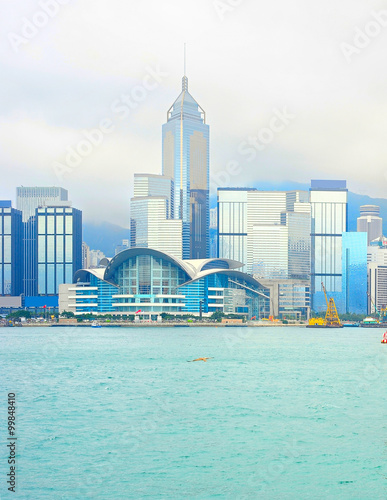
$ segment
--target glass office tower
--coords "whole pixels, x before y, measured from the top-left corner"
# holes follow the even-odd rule
[[[182,258],[182,221],[177,219],[167,219],[166,214],[168,207],[168,199],[165,197],[139,197],[131,199],[131,248],[139,247],[146,248],[152,248],[160,251],[165,252],[178,258]]]
[[[31,216],[35,215],[36,208],[54,202],[68,201],[68,191],[60,187],[25,187],[17,187],[17,209],[22,211],[23,217],[23,222],[27,222]]]
[[[342,234],[342,279],[345,308],[345,313],[367,314],[367,232],[350,232]]]
[[[167,113],[167,122],[162,126],[163,166],[163,175],[173,179],[175,188],[174,203],[174,219],[182,219],[183,259],[197,259],[209,257],[209,127],[205,121],[205,112],[188,91],[188,78],[184,76],[182,82],[182,91]]]
[[[323,282],[329,296],[334,298],[339,312],[345,310],[345,300],[342,287],[342,233],[347,232],[348,206],[347,202],[348,194],[345,181],[325,180],[311,180],[310,199],[312,211],[312,229],[311,233],[312,253],[312,268],[311,277],[312,299],[312,310],[317,311],[322,311],[326,309],[326,303],[321,284]]]
[[[243,262],[246,272],[260,278],[277,279],[295,279],[310,280],[310,241],[311,211],[308,192],[298,191],[262,191],[252,188],[218,188],[218,257],[223,258],[229,258]]]
[[[174,214],[174,184],[172,178],[160,175],[152,174],[146,174],[134,173],[134,196],[132,200],[136,199],[138,197],[164,197],[167,203],[166,210],[166,218],[173,218]]]
[[[247,262],[247,242],[248,234],[247,230],[248,188],[218,188],[218,257],[227,258],[241,262],[246,266]],[[245,272],[247,267],[244,267]]]
[[[11,201],[0,201],[0,296],[18,296],[22,294],[23,290],[23,234],[22,213],[18,210],[12,208]]]
[[[146,248],[153,248],[170,254],[178,258],[182,258],[182,220],[173,218],[174,208],[173,204],[174,196],[174,184],[172,179],[161,175],[145,174],[135,174],[134,179],[134,196],[131,200],[130,237],[131,248],[139,247]]]
[[[57,295],[59,291],[59,285],[65,283],[72,283],[74,274],[82,267],[82,212],[69,206],[49,206],[36,209],[35,222],[36,233],[37,275],[37,295]]]
[[[368,246],[374,240],[382,237],[383,233],[383,220],[380,216],[380,207],[373,205],[364,205],[360,207],[360,216],[357,220],[357,232],[367,232]]]

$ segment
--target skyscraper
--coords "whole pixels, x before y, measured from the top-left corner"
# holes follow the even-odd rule
[[[333,297],[339,310],[343,311],[345,307],[342,283],[342,234],[347,232],[347,218],[348,207],[347,203],[348,191],[346,187],[346,181],[326,180],[311,180],[310,199],[312,210],[312,229],[311,233],[312,243],[312,271],[311,276],[312,300],[312,310],[317,311],[326,310],[326,303],[321,284],[323,282],[329,296]]]
[[[131,199],[131,248],[138,247],[156,249],[174,256],[178,258],[182,258],[182,221],[175,219],[166,219],[167,205],[167,197],[139,197]]]
[[[364,205],[360,207],[360,216],[357,220],[357,232],[367,232],[367,244],[369,245],[372,240],[376,239],[381,237],[383,233],[383,219],[379,216],[380,210],[380,206],[370,205]]]
[[[0,201],[0,296],[17,296],[22,293],[23,261],[23,244],[22,246],[23,232],[22,215],[20,211],[12,208],[11,201]]]
[[[227,258],[241,262],[246,266],[247,263],[247,218],[248,192],[254,189],[244,188],[223,188],[218,190],[218,257],[223,258]],[[243,270],[247,271],[245,266]]]
[[[22,211],[23,217],[23,222],[27,222],[30,217],[34,215],[37,208],[45,204],[53,202],[68,201],[68,191],[60,187],[22,187],[17,187],[17,209]]]
[[[188,91],[188,79],[185,75],[182,80],[182,91],[167,113],[167,122],[162,126],[163,163],[163,175],[173,179],[175,192],[173,203],[174,207],[173,218],[182,220],[183,259],[197,259],[209,257],[209,127],[206,123],[206,113]]]
[[[367,314],[367,232],[349,232],[342,235],[342,282],[345,308],[344,310],[346,313]]]
[[[37,295],[57,295],[59,290],[59,285],[63,283],[72,283],[74,273],[82,267],[82,212],[70,206],[55,206],[52,205],[36,209],[35,222],[37,240],[36,244],[37,252]]]
[[[178,258],[182,258],[182,220],[173,218],[174,210],[174,184],[172,179],[165,176],[149,174],[135,174],[134,181],[134,196],[131,200],[131,213],[130,230],[131,247],[153,248],[170,254]]]
[[[308,193],[303,191],[260,191],[256,189],[242,188],[219,188],[218,193],[218,211],[219,257],[242,261],[246,266],[246,272],[260,278],[275,279],[297,279],[310,280],[310,207]]]

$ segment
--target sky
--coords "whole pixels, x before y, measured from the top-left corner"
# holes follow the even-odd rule
[[[45,0],[1,0],[0,7],[0,166],[1,172],[0,199],[15,199],[16,187],[54,185],[66,188],[75,207],[83,210],[84,221],[105,221],[129,227],[129,205],[135,172],[161,173],[161,126],[166,121],[167,111],[181,91],[184,46],[186,42],[187,72],[190,92],[205,110],[211,136],[210,153],[211,189],[228,186],[259,186],[260,182],[290,181],[308,184],[311,178],[347,179],[349,190],[375,197],[387,197],[387,68],[385,56],[387,45],[387,0],[274,0],[270,2],[258,0]]]

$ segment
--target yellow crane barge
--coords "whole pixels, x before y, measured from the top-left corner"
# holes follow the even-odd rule
[[[310,318],[308,327],[315,328],[342,328],[343,326],[338,315],[336,306],[333,298],[331,297],[328,299],[324,283],[321,283],[324,293],[327,306],[327,310],[326,312],[325,319],[321,318]]]

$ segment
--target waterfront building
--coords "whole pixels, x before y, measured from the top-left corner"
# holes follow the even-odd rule
[[[182,221],[177,219],[166,219],[167,203],[167,199],[160,197],[140,197],[131,199],[131,248],[155,248],[163,252],[169,253],[180,259],[183,251],[182,242]]]
[[[116,246],[115,251],[115,255],[116,255],[122,251],[127,249],[130,248],[130,240],[128,239],[123,239],[120,244]],[[83,266],[83,268],[88,268],[88,266]]]
[[[84,241],[82,244],[82,268],[89,268],[90,266],[90,248]]]
[[[31,216],[34,216],[37,208],[51,203],[58,202],[68,201],[68,191],[60,187],[26,187],[22,186],[17,188],[16,196],[17,200],[16,205],[18,210],[22,211],[23,222],[27,222]]]
[[[82,212],[65,203],[59,203],[37,208],[35,213],[36,245],[37,260],[35,269],[37,278],[35,295],[45,296],[52,295],[58,295],[59,285],[63,283],[71,283],[75,272],[82,268]]]
[[[133,315],[137,313],[158,315],[164,312],[176,315],[191,314],[208,316],[217,311],[240,314],[249,318],[255,316],[259,318],[268,317],[270,313],[270,297],[267,289],[252,277],[238,270],[243,264],[227,259],[215,259],[183,260],[151,248],[132,248],[119,253],[107,264],[106,268],[80,270],[74,276],[74,286],[60,292],[70,295],[59,300],[77,315],[85,313],[106,314],[111,313]]]
[[[241,261],[245,266],[246,271],[259,279],[301,279],[308,280],[310,276],[310,250],[311,212],[308,193],[304,191],[260,191],[256,189],[240,188],[218,188],[218,257],[223,258],[230,258]]]
[[[174,180],[173,218],[182,220],[182,235],[183,259],[200,259],[209,257],[209,127],[206,123],[206,113],[188,91],[188,79],[185,75],[182,80],[182,91],[168,111],[167,116],[167,121],[162,128],[162,174]]]
[[[367,304],[367,310],[368,314],[380,313],[382,309],[385,309],[387,305],[387,265],[380,265],[375,262],[368,263],[368,288],[369,294]]]
[[[310,199],[312,214],[312,230],[311,234],[312,256],[311,282],[312,296],[312,310],[317,311],[326,311],[326,303],[321,283],[323,283],[329,296],[334,298],[339,312],[345,310],[345,298],[342,285],[342,236],[348,229],[348,223],[347,219],[348,207],[347,201],[348,193],[346,186],[346,181],[324,180],[311,180]]]
[[[371,241],[367,249],[367,263],[373,262],[383,266],[387,266],[387,238],[383,237],[380,237],[372,241]]]
[[[90,250],[90,264],[89,262],[90,268],[98,268],[102,260],[106,259],[106,257],[104,253],[100,250]]]
[[[242,262],[246,266],[247,264],[247,238],[248,234],[247,227],[247,217],[248,195],[249,191],[254,191],[253,189],[245,188],[219,188],[217,192],[218,201],[218,258],[226,258]],[[247,267],[244,267],[245,272]]]
[[[294,319],[299,320],[303,319],[308,320],[310,316],[311,297],[310,294],[310,280],[276,279],[259,279],[259,282],[270,291],[271,305],[270,313],[275,317],[283,319]]]
[[[210,229],[217,229],[217,208],[213,208],[211,209],[210,210]]]
[[[160,197],[166,199],[166,218],[169,219],[174,217],[174,183],[172,178],[161,175],[151,174],[142,174],[136,173],[134,176],[134,195],[132,201],[139,197],[143,198],[146,197]]]
[[[287,279],[289,275],[289,260],[288,243],[289,237],[287,225],[276,224],[278,225],[255,225],[251,228],[252,236],[247,240],[251,242],[249,255],[251,256],[251,268],[249,265],[247,269],[251,269],[251,274],[258,279]]]
[[[380,207],[375,205],[364,205],[360,207],[360,216],[357,220],[357,232],[367,232],[367,244],[370,245],[370,242],[374,240],[382,237],[383,233],[383,219],[379,216],[380,212]]]
[[[22,214],[19,210],[12,208],[11,201],[3,200],[0,203],[0,296],[9,296],[14,297],[23,294],[23,233]]]
[[[344,306],[341,312],[360,314],[367,314],[367,232],[348,232],[342,234],[342,284],[343,302]]]
[[[131,200],[131,210],[130,235],[132,248],[155,248],[159,250],[173,255],[178,258],[182,257],[183,248],[182,243],[182,220],[174,218],[174,206],[173,202],[174,196],[174,184],[172,179],[164,176],[148,174],[135,174],[134,181],[134,196]]]
[[[23,265],[23,292],[26,297],[37,295],[37,285],[36,278],[37,266],[36,223],[35,219],[36,209],[51,203],[66,203],[68,200],[68,191],[60,187],[51,186],[44,186],[26,187],[22,186],[16,188],[16,197],[17,209],[22,212],[22,219],[24,224],[23,245],[24,262]]]

